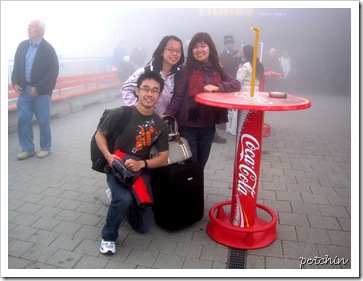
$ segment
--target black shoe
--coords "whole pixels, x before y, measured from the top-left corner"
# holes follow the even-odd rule
[[[221,137],[217,135],[216,135],[213,140],[213,143],[225,143],[228,141],[226,139]]]

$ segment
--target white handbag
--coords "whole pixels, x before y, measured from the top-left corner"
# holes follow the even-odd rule
[[[191,158],[192,154],[187,140],[180,136],[178,129],[178,125],[175,117],[167,115],[163,119],[169,128],[169,152],[168,163],[169,165],[175,163],[181,162]],[[150,155],[150,159],[155,157],[158,155],[158,151],[155,145],[151,148]]]

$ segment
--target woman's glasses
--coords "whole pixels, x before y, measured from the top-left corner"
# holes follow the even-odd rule
[[[164,49],[167,51],[172,54],[175,53],[179,55],[180,53],[181,55],[182,50],[180,49],[167,48],[169,49]]]

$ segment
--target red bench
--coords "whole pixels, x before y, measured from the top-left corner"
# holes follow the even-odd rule
[[[54,101],[66,99],[76,96],[84,95],[95,92],[118,87],[122,87],[122,82],[119,81],[117,77],[117,70],[105,72],[86,74],[71,76],[66,76],[58,77],[56,85],[52,95],[52,102]],[[16,110],[16,102],[18,95],[13,88],[12,84],[8,84],[8,111],[12,111]]]

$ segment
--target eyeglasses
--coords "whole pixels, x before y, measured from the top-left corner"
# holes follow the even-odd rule
[[[169,53],[173,54],[174,52],[179,55],[179,53],[180,55],[182,51],[183,50],[179,49],[167,48],[169,49],[164,49],[167,50]]]
[[[145,88],[140,88],[140,89],[142,92],[147,93],[151,92],[152,94],[156,94],[160,93],[160,90],[155,88],[151,89],[148,87],[143,87]]]

